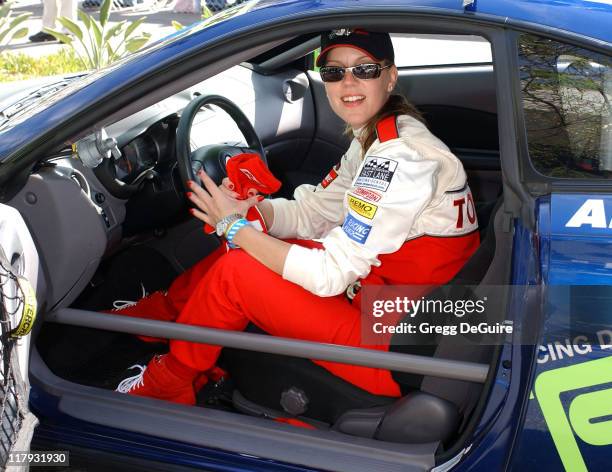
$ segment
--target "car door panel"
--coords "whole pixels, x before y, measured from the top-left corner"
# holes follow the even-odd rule
[[[24,466],[24,463],[14,462],[17,452],[28,452],[34,428],[38,421],[28,408],[29,386],[28,377],[30,333],[36,319],[37,307],[45,291],[44,279],[41,275],[37,251],[28,228],[18,211],[4,204],[0,204],[0,312],[2,323],[2,342],[0,356],[0,379],[2,383],[1,398],[2,408],[0,420],[2,427],[0,434],[0,467],[4,468],[8,464]]]
[[[612,332],[610,328],[609,315],[612,304],[612,275],[609,265],[609,248],[612,243],[612,230],[602,227],[589,209],[599,207],[612,217],[612,198],[608,195],[586,194],[554,194],[550,197],[541,198],[538,202],[538,239],[540,252],[539,262],[542,280],[540,297],[542,301],[541,330],[535,337],[537,359],[534,368],[534,381],[529,397],[524,426],[513,457],[518,470],[537,470],[543,462],[559,470],[575,471],[604,470],[609,461],[609,454],[612,443],[610,424],[612,386]]]
[[[94,202],[85,178],[75,167],[50,165],[42,168],[35,174],[30,176],[26,185],[9,203],[20,211],[31,230],[39,250],[47,288],[45,303],[49,306],[60,304],[67,306],[79,295],[93,275],[107,247],[109,230],[115,225],[117,216],[110,213],[106,214],[100,206]]]
[[[524,423],[513,452],[512,463],[515,470],[540,470],[543,463],[557,470],[575,471],[604,470],[608,468],[612,442],[612,333],[610,327],[610,308],[612,304],[612,268],[610,254],[612,239],[612,205],[610,171],[611,152],[608,127],[611,118],[609,105],[611,56],[583,48],[566,39],[555,39],[522,33],[516,36],[518,72],[517,93],[523,108],[523,122],[526,148],[522,154],[523,179],[538,196],[535,202],[535,225],[530,235],[536,246],[539,303],[527,316],[540,320],[530,346],[534,356]]]

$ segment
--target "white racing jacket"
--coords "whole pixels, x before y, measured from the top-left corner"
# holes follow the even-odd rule
[[[301,185],[294,191],[294,200],[280,199],[270,200],[274,211],[274,221],[269,233],[278,238],[323,239],[324,250],[292,245],[284,264],[283,278],[300,285],[318,296],[331,296],[343,293],[350,284],[367,276],[373,267],[381,266],[380,255],[395,253],[407,243],[425,236],[448,238],[465,236],[476,231],[478,226],[474,204],[462,164],[438,138],[431,134],[424,124],[412,117],[405,115],[382,120],[378,127],[379,139],[375,140],[363,160],[361,146],[357,138],[353,139],[347,152],[319,185]],[[381,124],[395,128],[381,140]]]

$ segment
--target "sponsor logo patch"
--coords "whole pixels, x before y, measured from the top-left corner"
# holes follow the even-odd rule
[[[382,191],[386,191],[392,179],[398,164],[397,161],[394,160],[370,156],[366,161],[355,183],[356,186],[366,187]]]
[[[338,175],[333,168],[324,178],[321,183],[321,187],[325,188],[331,184],[337,177]]]
[[[338,172],[340,168],[340,163],[339,163],[335,165],[323,179],[321,183],[321,187],[325,188],[331,184],[338,176]]]
[[[356,212],[358,214],[368,219],[373,219],[377,211],[378,207],[372,203],[362,200],[353,196],[349,194],[348,197],[348,202],[349,208]]]
[[[379,201],[382,197],[383,196],[378,193],[373,191],[365,188],[360,187],[356,187],[356,188],[351,189],[351,194],[352,193],[365,199],[370,201],[375,202]]]
[[[239,167],[240,172],[241,172],[250,180],[261,186],[263,186],[263,185],[248,169],[240,168]]]
[[[349,238],[363,245],[367,239],[372,228],[371,226],[361,222],[349,214],[345,220],[342,228]]]
[[[461,198],[457,199],[453,201],[453,206],[457,208],[457,215],[456,228],[461,230],[464,226],[464,214],[465,212],[470,225],[475,225],[477,217],[474,203],[473,198],[471,192],[467,192],[467,201],[465,196]]]
[[[353,29],[342,28],[341,29],[337,29],[332,31],[328,34],[329,39],[333,39],[337,37],[345,36],[349,36],[353,33]]]

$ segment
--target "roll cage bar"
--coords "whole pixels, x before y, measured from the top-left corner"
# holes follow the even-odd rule
[[[489,365],[471,362],[435,358],[424,356],[375,351],[375,350],[314,342],[250,333],[229,331],[171,322],[127,317],[69,308],[61,308],[46,314],[45,320],[49,322],[142,335],[210,344],[261,352],[313,359],[325,360],[347,364],[389,369],[389,370],[480,383],[485,383],[489,371]]]

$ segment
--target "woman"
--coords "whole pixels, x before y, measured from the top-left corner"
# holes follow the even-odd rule
[[[403,98],[391,95],[398,77],[390,35],[360,30],[339,30],[324,34],[318,63],[330,106],[347,123],[355,137],[345,155],[318,186],[302,185],[296,189],[294,200],[237,200],[229,188],[218,187],[202,172],[203,188],[190,181],[189,198],[198,209],[191,211],[197,218],[223,231],[230,245],[241,248],[215,252],[174,282],[167,295],[158,294],[168,306],[166,320],[178,315],[176,322],[214,328],[243,330],[250,321],[272,335],[387,351],[388,345],[364,346],[360,335],[359,286],[365,284],[444,284],[455,275],[479,244],[476,218],[461,162],[418,120],[418,114]],[[120,383],[119,391],[188,404],[195,404],[194,381],[200,374],[215,366],[221,347],[171,339],[169,354],[155,357],[140,374]],[[388,370],[315,361],[334,374],[376,395],[399,396],[401,391]],[[270,234],[257,231],[242,217],[254,203],[263,215]],[[179,294],[189,293],[189,299],[182,299]],[[322,244],[310,240],[322,237]]]

